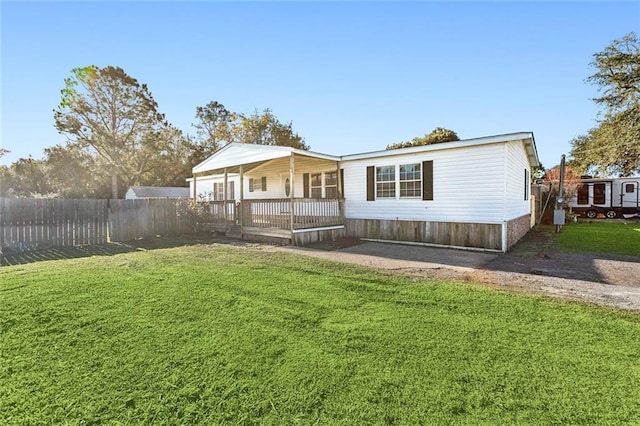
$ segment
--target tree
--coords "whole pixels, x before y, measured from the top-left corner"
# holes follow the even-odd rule
[[[415,137],[410,141],[400,142],[388,145],[385,149],[389,150],[417,146],[421,146],[454,141],[458,141],[459,139],[458,135],[453,131],[445,128],[437,127],[432,132],[421,137]]]
[[[234,141],[239,142],[267,145],[287,146],[307,150],[310,148],[305,143],[303,138],[293,131],[291,122],[284,124],[277,119],[270,109],[267,108],[260,112],[256,109],[253,114],[247,116],[243,115],[239,115],[238,121],[233,128],[233,133]]]
[[[101,157],[92,154],[87,148],[82,148],[78,143],[70,143],[65,146],[57,145],[45,149],[44,165],[46,166],[47,178],[52,189],[61,198],[110,198],[110,184],[111,177],[110,168]]]
[[[171,126],[167,126],[158,133],[157,138],[162,141],[162,148],[153,159],[149,173],[144,176],[143,183],[147,185],[168,186],[185,186],[187,177],[192,176],[192,167],[200,162],[195,156],[200,155],[200,151],[194,150],[195,143],[176,128]]]
[[[2,178],[2,188],[0,188],[0,192],[2,196],[17,197],[50,197],[55,195],[47,176],[46,166],[42,160],[37,160],[30,157],[28,158],[20,158],[8,167],[3,168],[0,173]]]
[[[212,101],[203,107],[196,107],[196,115],[197,123],[192,125],[197,129],[197,140],[194,148],[200,152],[203,160],[232,140],[232,127],[238,115],[229,111],[221,104],[216,101]]]
[[[565,171],[563,187],[563,197],[565,200],[565,205],[571,199],[576,196],[577,193],[582,184],[580,176],[574,168],[565,165]],[[556,166],[547,170],[546,170],[541,180],[541,183],[549,185],[553,196],[556,197],[559,191],[560,175],[560,166]]]
[[[2,158],[2,157],[10,152],[9,150],[2,148],[0,148],[0,158]]]
[[[596,72],[585,80],[599,87],[600,96],[592,100],[603,107],[598,126],[589,130],[586,135],[581,135],[571,141],[571,164],[583,173],[601,176],[624,176],[640,173],[640,43],[635,33],[629,33],[622,38],[615,40],[601,52],[596,53],[590,65]]]
[[[256,109],[253,114],[246,115],[229,111],[221,104],[213,100],[205,106],[196,108],[197,123],[193,125],[197,130],[197,139],[192,146],[194,159],[198,159],[193,164],[200,162],[228,143],[235,142],[268,145],[288,146],[300,149],[308,150],[309,146],[305,144],[304,139],[292,129],[292,122],[286,123],[281,123],[269,108],[260,111]]]
[[[157,111],[157,105],[145,84],[141,84],[118,67],[109,66],[102,68],[92,65],[86,67],[76,68],[71,71],[71,77],[66,78],[60,105],[54,112],[55,126],[59,132],[67,135],[71,141],[82,147],[90,147],[101,157],[111,170],[112,176],[112,196],[117,199],[118,193],[117,179],[120,178],[126,186],[139,183],[145,173],[150,170],[153,156],[161,149],[161,141],[156,137],[162,128],[166,126],[163,115]]]

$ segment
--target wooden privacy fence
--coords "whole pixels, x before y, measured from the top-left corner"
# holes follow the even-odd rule
[[[146,238],[158,235],[169,236],[192,231],[192,225],[189,217],[180,214],[175,200],[170,199],[112,200],[66,199],[16,199],[0,198],[0,251],[21,251],[53,246],[75,246],[128,241],[138,238]]]
[[[119,242],[132,240],[138,238],[146,238],[158,235],[176,235],[194,230],[188,216],[180,215],[176,200],[168,199],[138,199],[136,200],[110,200],[109,223],[109,232],[110,240]]]
[[[14,199],[0,198],[0,249],[19,250],[53,246],[69,246],[107,243],[107,200],[42,199]]]

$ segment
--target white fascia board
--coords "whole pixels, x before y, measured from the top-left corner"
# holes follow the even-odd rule
[[[536,145],[534,136],[532,132],[530,132],[530,136],[527,138],[523,138],[525,142],[525,149],[527,153],[531,167],[538,167],[541,165],[539,159]]]
[[[315,158],[335,161],[339,161],[339,157],[282,146],[270,146],[253,144],[235,143],[231,143],[215,153],[206,160],[195,166],[192,170],[193,173],[199,173],[214,170],[219,170],[228,167],[234,167],[242,165],[262,162],[289,156],[293,154]]]
[[[533,132],[520,132],[515,133],[463,140],[450,142],[404,148],[389,150],[385,150],[356,154],[342,156],[340,160],[344,161],[393,156],[408,154],[427,152],[468,147],[498,143],[504,143],[515,140],[524,140],[529,139],[533,140]],[[533,145],[534,156],[537,161],[537,152],[535,152],[535,145]]]

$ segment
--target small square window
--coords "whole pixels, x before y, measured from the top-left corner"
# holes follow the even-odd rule
[[[634,193],[635,191],[635,184],[631,183],[627,183],[626,185],[625,183],[625,193]]]

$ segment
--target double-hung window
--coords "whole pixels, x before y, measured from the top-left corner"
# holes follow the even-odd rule
[[[329,198],[333,199],[338,198],[337,185],[337,172],[333,171],[334,172],[325,172],[325,198]]]
[[[314,173],[316,174],[311,174],[311,180],[310,184],[311,190],[311,197],[314,198],[322,198],[322,174],[320,173]]]
[[[399,174],[400,198],[420,198],[422,194],[421,163],[416,163],[414,164],[399,165]]]
[[[426,160],[421,162],[415,163],[381,166],[377,166],[371,165],[366,167],[366,201],[374,201],[378,199],[395,199],[412,198],[421,199],[425,201],[430,201],[434,199],[433,190],[433,160]]]
[[[213,201],[221,201],[225,200],[224,191],[224,183],[222,182],[216,183],[213,184]],[[234,185],[234,181],[229,181],[228,183],[227,200],[233,200],[235,196]]]
[[[222,182],[218,183],[219,182],[214,182],[213,187],[213,200],[215,201],[219,201],[224,200],[224,185]]]
[[[380,166],[376,168],[376,198],[396,198],[396,185],[395,166]]]

